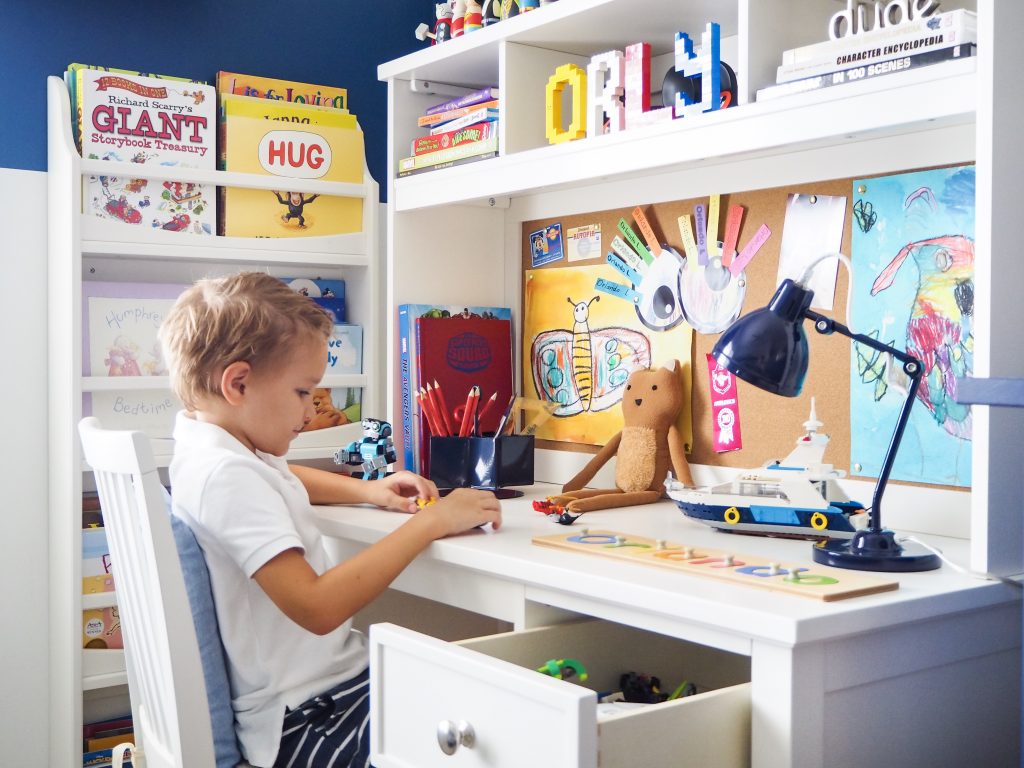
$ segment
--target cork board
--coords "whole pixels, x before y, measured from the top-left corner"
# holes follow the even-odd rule
[[[849,421],[851,345],[845,337],[819,335],[808,325],[806,329],[810,350],[810,366],[802,395],[796,399],[774,396],[742,381],[738,382],[743,449],[719,454],[712,447],[709,381],[706,358],[721,334],[692,334],[693,383],[691,400],[693,437],[689,459],[692,463],[738,467],[757,466],[770,459],[780,459],[789,453],[810,411],[810,397],[815,396],[817,414],[831,440],[825,459],[838,467],[850,467],[850,436]],[[851,178],[721,195],[719,233],[724,229],[725,212],[732,203],[745,207],[738,243],[741,248],[764,223],[773,233],[745,269],[748,280],[742,314],[765,305],[775,291],[787,200],[790,193],[847,197],[847,207],[841,251],[850,253],[853,196]],[[568,262],[564,257],[539,269],[602,264],[621,217],[635,227],[631,207],[525,222],[522,226],[522,270],[532,269],[529,233],[559,221],[564,239],[571,228],[592,224],[601,224],[601,252],[592,259]],[[660,240],[684,254],[677,218],[684,214],[692,214],[696,204],[709,204],[706,197],[640,206]],[[838,271],[833,309],[827,313],[845,323],[848,274],[841,266]],[[539,448],[596,452],[598,447],[551,441],[538,441]]]

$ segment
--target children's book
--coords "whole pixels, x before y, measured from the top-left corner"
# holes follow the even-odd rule
[[[340,110],[348,110],[347,88],[319,85],[222,71],[218,71],[216,78],[216,88],[219,96],[226,94],[275,100],[330,108]]]
[[[418,127],[436,126],[464,116],[480,109],[497,109],[499,104],[498,100],[492,100],[477,104],[437,113],[420,116],[417,120]]]
[[[396,443],[400,440],[404,468],[415,471],[419,464],[419,436],[427,427],[425,416],[421,412],[415,396],[420,385],[417,361],[416,319],[422,317],[445,318],[496,318],[511,321],[511,309],[504,307],[468,306],[433,304],[403,304],[398,307],[400,410],[401,418],[400,435],[396,436]]]
[[[343,374],[357,374],[362,373],[362,327],[358,325],[338,324],[334,328],[331,336],[328,341],[326,375]]]
[[[479,89],[447,101],[436,104],[430,107],[426,110],[425,114],[429,115],[446,112],[456,109],[474,105],[487,101],[499,99],[499,90],[496,86],[487,88]]]
[[[497,150],[454,160],[450,160],[432,165],[398,172],[397,176],[398,178],[425,173],[475,162],[499,156]]]
[[[172,81],[182,83],[193,83],[206,85],[207,81],[138,71],[78,63],[73,63],[68,65],[64,75],[65,83],[69,91],[69,96],[72,113],[72,123],[73,137],[77,148],[81,151],[82,113],[81,93],[78,72],[82,70],[93,70],[116,74],[146,77]]]
[[[497,123],[484,121],[456,128],[446,132],[419,137],[413,140],[412,145],[413,155],[422,155],[484,140],[497,133]]]
[[[400,173],[428,167],[442,163],[488,153],[496,152],[498,148],[498,135],[495,133],[484,139],[419,155],[415,155],[399,160],[398,171]]]
[[[337,110],[281,101],[224,94],[221,100],[220,118],[224,126],[224,170],[361,184],[365,167],[363,137],[354,115]],[[283,187],[277,191],[226,187],[222,199],[222,234],[231,236],[254,237],[294,237],[338,234],[359,231],[362,227],[362,199],[295,192]]]
[[[123,640],[118,609],[115,605],[114,607],[87,609],[82,612],[82,647],[86,649],[123,649]]]
[[[282,278],[292,289],[310,298],[330,314],[336,324],[346,324],[346,316],[345,281],[338,279],[326,279],[318,278]]]
[[[112,764],[112,747],[103,749],[85,752],[83,755],[83,768],[109,768]],[[133,764],[130,760],[126,760],[121,764],[127,768],[131,768]]]
[[[83,343],[83,372],[84,376],[120,377],[168,376],[168,372],[157,336],[160,323],[186,286],[178,284],[126,283],[87,281],[83,283],[82,313]],[[154,438],[170,438],[175,414],[182,406],[169,389],[128,389],[119,391],[96,391],[84,394],[83,414],[97,416],[106,427],[142,430]]]
[[[463,116],[432,127],[429,132],[431,136],[448,133],[465,127],[487,122],[492,123],[492,131],[496,133],[499,114],[497,109],[484,108],[471,111]]]
[[[76,74],[83,115],[81,146],[83,158],[187,168],[215,169],[215,91],[211,86],[164,79],[108,73],[101,70],[79,69]],[[102,175],[86,177],[83,182],[83,207],[86,214],[140,228],[213,235],[216,219],[215,186],[174,181],[151,180],[127,176]]]
[[[105,528],[100,527],[82,529],[82,594],[90,594],[113,591],[114,589],[109,550],[106,537]]]

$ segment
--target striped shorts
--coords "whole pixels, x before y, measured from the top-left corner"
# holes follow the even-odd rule
[[[275,768],[365,768],[369,766],[369,692],[368,670],[329,691],[310,699],[294,709],[286,709],[281,743],[277,759],[274,764]]]

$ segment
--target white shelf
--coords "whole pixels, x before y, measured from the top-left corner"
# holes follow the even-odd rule
[[[84,608],[116,605],[115,594],[81,595],[80,571],[82,474],[89,471],[82,459],[77,430],[86,393],[169,390],[169,377],[107,377],[82,375],[82,290],[84,280],[186,284],[203,277],[252,268],[281,277],[320,277],[346,280],[348,320],[363,327],[363,374],[325,376],[322,386],[362,388],[362,409],[370,414],[380,413],[382,366],[380,330],[384,325],[379,278],[379,190],[365,166],[361,185],[218,171],[127,164],[80,158],[71,137],[71,114],[67,88],[58,77],[48,79],[48,252],[50,501],[50,765],[75,765],[81,762],[82,691],[97,691],[127,684],[123,651],[81,649],[81,613]],[[320,237],[248,238],[178,233],[127,226],[82,213],[82,178],[110,173],[215,185],[263,189],[286,188],[304,192],[355,197],[364,200],[361,232]],[[360,424],[353,424],[301,435],[287,459],[323,462],[343,445],[362,436]],[[174,454],[172,439],[151,440],[157,464],[166,468]]]
[[[106,592],[83,594],[81,602],[82,608],[84,610],[98,609],[110,607],[115,607],[117,604],[117,598],[115,590]]]
[[[83,376],[82,381],[82,392],[146,391],[151,390],[165,390],[170,388],[169,378],[165,376],[123,376],[119,377],[91,376]],[[370,378],[365,374],[335,374],[325,376],[319,386],[334,388],[340,387],[361,388],[367,388]]]
[[[541,177],[546,191],[577,187],[650,173],[679,171],[712,163],[748,162],[751,158],[802,151],[878,137],[899,135],[974,122],[976,94],[975,81],[976,59],[970,58],[767,102],[748,104],[692,118],[677,119],[668,123],[528,150],[438,171],[423,173],[395,180],[395,209],[401,211],[534,193]]]
[[[93,690],[114,686],[127,684],[124,651],[119,649],[81,649],[82,691]]]

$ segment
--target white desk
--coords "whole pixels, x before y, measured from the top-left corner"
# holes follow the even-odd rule
[[[962,575],[947,567],[934,572],[900,575],[898,591],[828,603],[720,582],[710,578],[536,546],[531,538],[568,531],[531,509],[531,501],[554,491],[551,486],[526,487],[526,498],[503,502],[503,528],[494,534],[479,531],[435,542],[394,582],[395,589],[508,621],[520,630],[559,620],[568,611],[638,627],[751,657],[752,757],[753,766],[1019,766],[1020,745],[1020,589]],[[786,561],[811,563],[809,542],[719,533],[684,518],[670,502],[655,505],[589,513],[574,524]],[[405,516],[364,507],[317,507],[322,532],[333,539],[339,556],[351,555],[397,528]],[[967,543],[950,539],[928,539],[956,562],[967,562]]]

